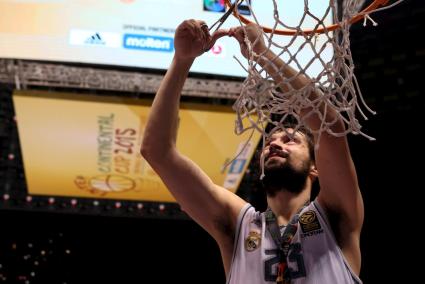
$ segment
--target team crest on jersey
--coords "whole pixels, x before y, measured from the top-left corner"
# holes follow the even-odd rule
[[[260,247],[261,241],[261,237],[259,233],[255,231],[250,231],[252,232],[249,232],[248,236],[245,240],[245,249],[249,252],[251,252],[255,250],[259,247]]]
[[[321,226],[318,220],[315,212],[311,210],[309,210],[302,214],[299,218],[299,222],[301,225],[301,226],[303,233],[307,233],[321,229]]]

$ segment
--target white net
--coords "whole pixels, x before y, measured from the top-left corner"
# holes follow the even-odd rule
[[[268,0],[273,2],[273,21],[270,26],[271,33],[262,32],[267,49],[257,55],[252,48],[259,37],[252,42],[245,36],[245,42],[248,47],[248,63],[247,68],[236,58],[247,72],[247,77],[243,84],[241,95],[234,104],[233,109],[237,112],[236,130],[238,134],[250,129],[262,132],[264,139],[268,136],[264,131],[265,124],[270,123],[279,128],[288,116],[295,117],[298,126],[307,126],[306,120],[315,117],[319,118],[321,124],[315,129],[311,129],[317,136],[316,146],[319,146],[320,136],[324,131],[335,136],[342,136],[349,133],[360,134],[372,140],[373,138],[363,133],[358,119],[359,115],[367,121],[367,113],[375,114],[366,104],[362,96],[354,71],[354,64],[350,48],[349,30],[351,25],[350,21],[359,11],[366,0],[352,0],[338,1],[330,0],[327,8],[321,10],[320,15],[313,13],[310,8],[312,0],[290,0],[304,4],[304,10],[297,23],[285,23],[285,18],[279,16],[280,10],[277,0]],[[287,44],[282,44],[275,38],[283,36],[275,34],[277,30],[284,30],[294,32],[289,37]],[[255,23],[261,26],[254,9],[248,0],[244,2],[248,4]],[[334,124],[339,120],[344,121],[345,127],[342,131],[335,131]],[[329,18],[340,27],[334,30],[327,29]],[[296,72],[288,77],[286,68],[293,68]],[[313,77],[308,75],[313,66],[317,70]],[[363,14],[366,23],[367,18],[376,26],[376,24],[367,14]],[[312,27],[309,32],[305,32],[305,23]],[[281,115],[279,120],[272,119],[272,115]],[[333,55],[326,51],[330,46],[333,50]],[[281,59],[286,63],[280,66],[277,62]],[[306,49],[309,55],[307,60],[305,55]],[[274,50],[271,58],[269,50]],[[271,68],[275,72],[268,72]],[[279,77],[276,81],[276,73]],[[263,61],[261,65],[257,63]]]
[[[303,2],[304,10],[297,23],[285,23],[285,18],[279,16],[278,2],[284,1],[270,0],[273,4],[273,15],[269,34],[262,31],[259,37],[263,37],[267,48],[258,54],[252,49],[260,38],[251,41],[245,35],[245,41],[248,51],[248,68],[244,67],[240,60],[235,58],[247,72],[247,77],[244,82],[240,96],[234,104],[233,108],[237,114],[235,133],[240,134],[248,130],[259,131],[263,134],[263,145],[268,136],[279,129],[286,131],[290,135],[284,127],[284,123],[290,116],[293,124],[295,119],[295,130],[302,126],[309,128],[316,137],[316,147],[319,147],[320,135],[325,132],[335,136],[343,136],[350,133],[363,135],[371,140],[375,140],[361,131],[361,126],[357,117],[367,120],[367,113],[376,114],[366,104],[362,96],[354,71],[354,64],[350,48],[349,32],[351,24],[350,20],[357,14],[366,0],[330,0],[327,8],[321,10],[320,15],[313,13],[310,7],[315,0],[290,0],[287,5]],[[275,39],[283,36],[275,34],[278,29],[294,32],[284,44]],[[263,26],[255,15],[255,10],[248,1],[244,1],[248,5],[256,25]],[[378,24],[369,17],[369,12],[361,15],[364,19],[364,25],[370,20],[374,26]],[[316,128],[312,128],[306,121],[314,117],[319,122]],[[330,19],[339,27],[333,30],[328,29]],[[391,7],[403,0],[399,0],[392,5],[375,9],[373,12]],[[338,121],[342,121],[345,127],[333,127]],[[306,22],[311,27],[309,32],[305,32]],[[266,133],[264,128],[268,124],[272,129]],[[264,161],[261,161],[262,169],[262,178],[264,175]],[[325,52],[332,46],[333,53]],[[285,64],[278,63],[281,58]],[[244,29],[246,34],[246,27],[240,22]],[[269,56],[272,49],[274,56]],[[309,55],[306,60],[306,50]],[[294,71],[288,73],[288,68]],[[310,71],[315,68],[315,72]]]

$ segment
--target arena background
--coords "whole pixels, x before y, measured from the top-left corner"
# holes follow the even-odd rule
[[[28,195],[17,126],[12,98],[12,94],[17,87],[16,79],[9,76],[16,73],[15,66],[26,68],[32,64],[45,64],[45,62],[7,59],[0,59],[0,279],[1,283],[104,283],[224,283],[225,279],[218,248],[210,236],[183,213],[175,203],[150,201],[141,203],[135,201],[76,197],[74,206],[70,197]],[[425,21],[425,5],[419,0],[406,0],[396,8],[373,15],[379,26],[364,28],[359,24],[351,28],[351,44],[358,80],[367,102],[378,113],[363,124],[365,132],[376,138],[374,143],[362,137],[349,136],[352,154],[357,170],[365,205],[365,221],[361,242],[363,259],[361,277],[365,283],[417,283],[411,255],[420,251],[414,244],[421,228],[421,206],[423,147],[420,133],[423,129],[424,87],[423,81],[425,50],[421,38]],[[153,93],[108,90],[95,88],[75,88],[33,83],[22,81],[20,87],[32,90],[54,92],[73,92],[108,97],[118,95],[133,99],[152,98]],[[255,166],[252,161],[239,187],[238,194],[261,209],[264,205],[261,193],[256,191],[255,173],[249,169]],[[230,106],[232,99],[186,96],[184,102]],[[217,79],[226,82],[227,78],[192,73],[193,80]],[[96,65],[61,63],[61,65],[82,68],[101,68]],[[128,72],[140,72],[140,70],[110,66],[109,70]],[[150,70],[153,76],[161,76],[163,71]]]

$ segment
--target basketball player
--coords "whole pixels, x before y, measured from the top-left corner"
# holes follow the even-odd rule
[[[265,159],[265,173],[264,184],[267,195],[268,210],[261,214],[235,194],[216,184],[195,164],[176,150],[176,141],[180,93],[194,59],[213,46],[216,40],[225,35],[232,36],[239,42],[242,54],[247,56],[243,29],[239,27],[228,30],[219,30],[210,35],[204,21],[186,20],[178,26],[175,36],[175,55],[155,97],[145,131],[141,152],[144,157],[158,174],[184,210],[216,240],[219,246],[228,284],[290,283],[322,283],[331,284],[362,283],[358,277],[361,259],[359,241],[363,218],[363,203],[346,138],[322,134],[319,148],[314,154],[313,137],[307,130],[300,130],[294,133],[292,128],[272,134],[262,153]],[[273,66],[264,66],[278,82],[282,76],[293,77],[297,72],[280,60],[276,60]],[[318,197],[309,203],[312,184],[318,177],[321,189]],[[249,24],[246,28],[248,38],[253,42],[260,33],[257,26]],[[310,79],[300,76],[291,83],[294,88],[301,88]],[[305,120],[309,128],[317,130],[320,120],[312,116]],[[261,39],[253,48],[258,54],[267,48]],[[341,132],[345,125],[340,121],[334,125],[334,132]],[[336,114],[329,113],[325,119],[334,119]],[[283,68],[282,72],[274,74],[276,68]],[[273,58],[273,54],[269,51],[266,56]]]

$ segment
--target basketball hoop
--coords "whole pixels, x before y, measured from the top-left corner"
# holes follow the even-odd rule
[[[390,0],[374,0],[370,5],[350,18],[349,23],[352,24],[359,21],[364,18],[371,13],[376,11],[381,8],[386,6]],[[323,32],[334,31],[342,26],[339,24],[335,24],[324,27],[326,28],[310,29],[303,30],[303,33],[307,35],[312,34],[325,33]],[[293,35],[297,33],[297,31],[276,29],[274,31],[271,27],[261,26],[264,32],[269,33],[274,33],[280,35]],[[253,23],[251,21],[239,13],[238,9],[234,9],[232,13],[237,18],[243,23],[246,24]],[[230,8],[233,4],[228,0],[224,0],[227,7]],[[391,6],[398,4],[398,3],[402,1],[398,1]],[[334,2],[334,0],[330,0],[330,2]]]
[[[268,0],[273,2],[273,16],[268,19],[273,21],[272,28],[261,25],[250,2],[246,1],[255,24],[263,29],[253,43],[245,36],[248,63],[246,67],[239,59],[235,58],[247,73],[240,95],[232,107],[237,115],[235,126],[235,134],[240,134],[248,130],[257,131],[263,133],[263,143],[269,135],[265,130],[265,125],[270,124],[274,126],[271,133],[278,129],[285,130],[283,126],[285,121],[289,117],[295,118],[296,122],[295,130],[302,126],[307,126],[306,119],[312,116],[317,117],[320,121],[319,129],[310,129],[316,136],[316,148],[319,147],[320,139],[323,132],[338,137],[344,136],[350,133],[359,134],[371,140],[375,139],[362,132],[358,117],[368,120],[365,110],[372,114],[376,114],[367,105],[362,96],[354,71],[354,64],[350,48],[349,30],[352,24],[362,19],[371,21],[376,25],[369,15],[374,12],[392,7],[404,0],[399,0],[388,6],[389,0],[376,0],[366,8],[359,12],[365,0],[330,0],[325,12],[319,16],[309,9],[309,0],[300,0],[304,8],[303,14],[296,23],[284,23],[284,17],[279,18],[277,0]],[[296,68],[296,74],[289,78],[284,76],[285,66],[276,65],[277,58],[285,61],[284,65]],[[233,7],[233,13],[245,31],[245,24],[253,23],[239,13],[237,8]],[[259,54],[253,51],[253,46],[262,37],[267,48]],[[301,80],[306,83],[301,87],[293,85],[299,76],[308,80]],[[288,41],[283,44],[275,34],[287,36]],[[309,23],[313,29],[305,29],[304,18],[309,17]],[[334,126],[339,121],[343,122],[345,126],[342,130]],[[331,53],[323,52],[328,46],[332,49]],[[329,112],[335,118],[329,121]],[[226,5],[230,7],[230,0],[225,0]],[[303,53],[303,49],[308,52],[307,58]],[[316,73],[310,73],[313,65]],[[279,76],[279,81],[275,82],[275,75]],[[331,19],[333,24],[324,24]],[[269,74],[267,70],[273,70],[273,74]],[[277,120],[273,117],[277,116],[282,117]],[[263,62],[262,66],[257,62]],[[278,29],[283,26],[284,30]]]
[[[303,14],[296,23],[284,23],[285,19],[279,18],[277,0],[271,0],[273,4],[273,28],[261,26],[250,1],[246,1],[255,24],[263,28],[263,35],[266,40],[266,49],[260,54],[256,54],[252,49],[252,44],[246,36],[245,41],[248,51],[248,64],[247,68],[236,58],[248,74],[243,84],[241,94],[233,106],[238,116],[236,123],[236,133],[241,133],[248,129],[264,130],[264,124],[272,122],[271,114],[290,115],[295,117],[300,125],[305,124],[302,118],[298,116],[301,109],[311,109],[311,114],[302,116],[318,115],[322,121],[319,129],[310,129],[320,137],[321,133],[325,131],[334,136],[342,136],[349,133],[360,134],[372,140],[374,139],[360,131],[361,127],[356,117],[360,115],[367,121],[367,117],[361,107],[362,106],[370,113],[375,114],[366,104],[362,96],[354,71],[354,63],[351,55],[349,34],[350,24],[359,21],[362,17],[371,21],[376,24],[368,15],[373,12],[391,7],[404,0],[388,5],[389,0],[376,0],[360,12],[359,11],[366,0],[337,0],[330,0],[329,5],[323,15],[316,15],[309,6],[309,0],[299,0],[304,5]],[[325,120],[326,114],[317,111],[324,106],[325,110],[336,112],[339,118],[347,126],[342,133],[334,133],[332,127],[337,121],[329,122]],[[292,65],[298,73],[290,78],[283,78],[283,67],[278,68],[275,64],[276,58],[284,58],[287,65]],[[233,8],[233,13],[240,21],[241,26],[245,29],[244,24],[254,23],[241,15],[230,0],[225,0],[226,5]],[[310,79],[308,84],[299,89],[292,86],[297,76],[305,76]],[[268,74],[265,70],[264,65],[273,66],[276,74],[282,75],[283,82],[276,83],[273,79],[273,74]],[[286,35],[289,39],[286,44],[281,44],[275,34]],[[304,29],[304,20],[307,16],[310,20],[310,25],[315,29]],[[309,76],[310,68],[314,63],[318,73]],[[331,47],[334,52],[330,55],[323,52],[326,47]],[[312,100],[310,96],[312,92],[320,93],[319,97]],[[273,51],[274,58],[266,58],[267,51]],[[308,50],[310,56],[306,58],[302,53],[303,49]],[[332,18],[334,25],[325,25]],[[259,60],[267,63],[262,66],[258,64]],[[283,27],[288,30],[279,30],[278,27]],[[249,126],[247,127],[244,121],[248,121]]]

